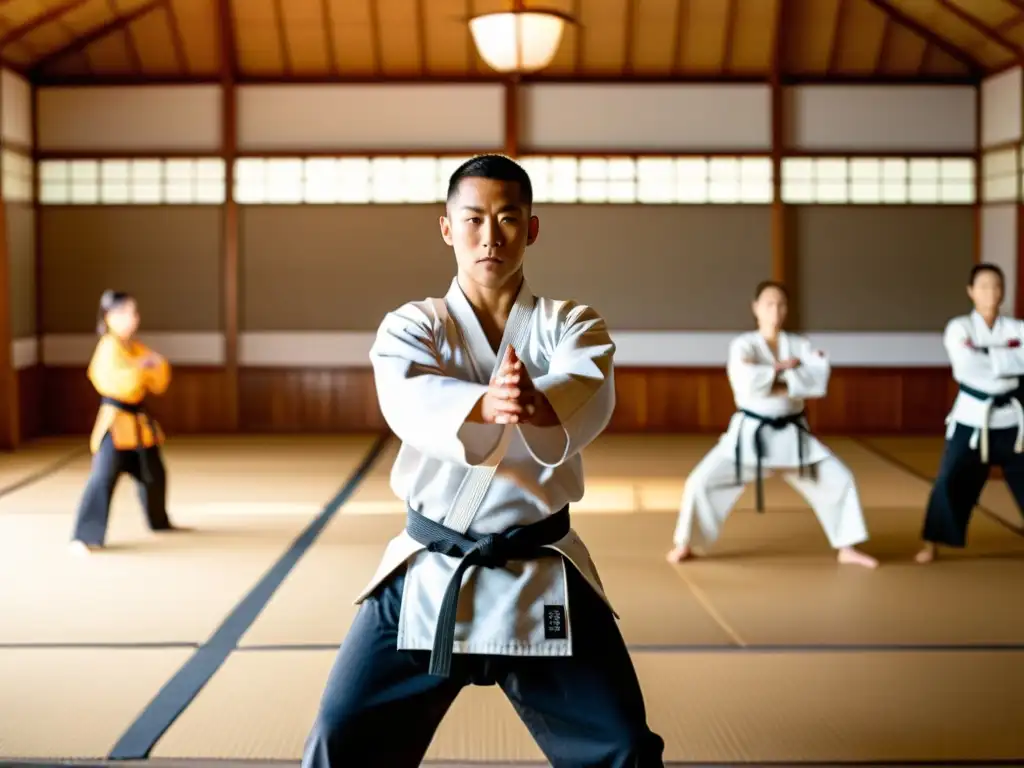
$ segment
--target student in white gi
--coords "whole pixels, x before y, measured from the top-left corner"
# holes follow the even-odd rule
[[[694,556],[694,549],[712,546],[748,482],[757,483],[757,509],[763,511],[762,477],[764,470],[782,470],[784,478],[809,502],[832,547],[838,551],[838,562],[875,568],[878,561],[855,548],[869,538],[854,479],[849,469],[810,433],[804,415],[805,400],[825,397],[832,367],[824,353],[813,348],[805,337],[782,331],[787,312],[788,296],[785,287],[769,280],[757,286],[752,307],[759,328],[756,332],[744,333],[730,342],[727,371],[737,409],[725,434],[687,477],[674,537],[675,546],[666,557],[675,564]]]
[[[947,420],[946,442],[937,477],[929,498],[922,536],[925,543],[915,560],[923,565],[936,559],[938,544],[953,548],[965,548],[969,522],[993,465],[1001,466],[1007,483],[1020,509],[1024,515],[1024,391],[1021,378],[1024,374],[1024,322],[999,314],[1004,295],[1004,274],[998,266],[982,262],[972,268],[966,290],[975,308],[970,314],[953,318],[945,327],[944,342],[959,391]]]
[[[662,767],[663,740],[648,729],[642,691],[589,552],[569,524],[568,505],[584,495],[581,451],[605,429],[614,408],[613,345],[603,318],[587,305],[533,296],[523,276],[524,250],[538,238],[538,218],[532,214],[532,185],[524,169],[508,158],[488,154],[468,161],[452,174],[440,235],[455,252],[458,271],[445,298],[412,301],[385,316],[370,354],[382,413],[402,444],[391,475],[392,489],[408,506],[406,530],[390,542],[378,570],[358,601],[362,603],[327,681],[318,715],[307,742],[302,766],[418,767],[442,718],[462,687],[499,684],[553,766]]]

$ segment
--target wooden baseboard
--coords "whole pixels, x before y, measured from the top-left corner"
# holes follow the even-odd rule
[[[387,427],[378,408],[372,373],[369,368],[310,369],[244,368],[239,371],[239,430],[251,433],[371,432]],[[850,368],[834,370],[828,398],[808,404],[808,416],[813,429],[823,434],[942,434],[943,422],[956,392],[947,368]],[[724,429],[736,407],[723,369],[623,368],[617,370],[617,407],[608,431],[628,433],[717,433]],[[227,378],[220,367],[176,367],[171,387],[164,397],[152,399],[150,408],[170,434],[221,433],[227,431]],[[42,392],[34,411],[39,434],[85,434],[91,429],[98,401],[82,368],[42,368],[22,375],[39,379],[36,385],[22,390]]]

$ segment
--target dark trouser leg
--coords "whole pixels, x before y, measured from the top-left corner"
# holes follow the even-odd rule
[[[1015,453],[1014,448],[1016,440],[1016,428],[1011,428],[990,433],[990,445],[993,462],[1002,467],[1006,482],[1017,504],[1019,513],[1024,517],[1024,453]]]
[[[340,768],[344,766],[378,766],[390,768],[414,768],[420,765],[438,726],[467,679],[465,657],[455,656],[450,679],[428,675],[429,652],[397,651],[396,646],[398,620],[404,583],[404,572],[400,572],[361,605],[353,624],[341,647],[323,693],[317,718],[307,739],[302,762],[303,768]]]
[[[103,439],[97,451],[92,458],[91,472],[78,507],[74,524],[72,540],[79,541],[91,546],[103,546],[108,523],[110,504],[113,492],[121,472],[125,471],[124,458],[114,445],[111,437],[108,433]]]
[[[573,655],[569,657],[516,659],[506,662],[508,673],[498,678],[501,686],[554,768],[662,768],[664,741],[648,727],[642,693],[630,656],[611,612],[574,568],[568,563],[570,602],[569,609],[573,640]]]
[[[152,446],[146,450],[146,464],[150,479],[148,483],[144,481],[141,466],[141,459],[136,451],[131,452],[131,459],[125,462],[127,469],[136,481],[140,502],[145,512],[149,526],[153,531],[166,530],[172,528],[166,508],[166,472],[159,446]]]
[[[926,541],[947,546],[960,548],[965,546],[968,525],[990,471],[990,465],[981,463],[979,450],[970,448],[969,442],[974,429],[958,424],[951,438],[946,441],[937,477],[929,498],[922,537]],[[1003,430],[990,430],[990,446],[999,438],[998,433]]]

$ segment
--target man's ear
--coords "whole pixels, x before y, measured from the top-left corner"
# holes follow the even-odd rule
[[[537,240],[539,233],[539,218],[536,216],[531,216],[529,221],[527,245],[532,245]]]
[[[442,238],[448,246],[453,246],[453,242],[451,230],[451,225],[449,219],[445,216],[441,216],[439,220],[440,229]]]

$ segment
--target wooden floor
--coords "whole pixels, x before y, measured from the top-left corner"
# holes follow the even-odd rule
[[[685,475],[714,441],[710,437],[609,436],[587,450],[587,496],[573,508],[574,525],[589,546],[615,604],[645,692],[652,725],[666,740],[666,763],[708,765],[955,764],[1024,764],[1024,611],[1024,540],[1019,513],[1001,480],[987,487],[966,550],[926,568],[912,564],[929,484],[941,447],[940,439],[833,439],[828,444],[854,470],[873,539],[865,548],[884,562],[877,572],[837,566],[814,517],[793,490],[777,479],[767,482],[768,513],[757,515],[747,490],[711,557],[679,566],[665,564]],[[66,553],[71,517],[89,468],[80,440],[52,440],[0,459],[0,761],[96,761],[142,759],[178,766],[297,762],[330,664],[355,612],[350,602],[375,568],[385,541],[403,525],[403,508],[386,484],[396,445],[369,437],[173,439],[166,448],[172,516],[192,532],[159,537],[146,530],[129,480],[115,494],[110,552],[81,560]],[[543,758],[499,690],[472,688],[459,698],[430,747],[429,763],[544,764]]]

